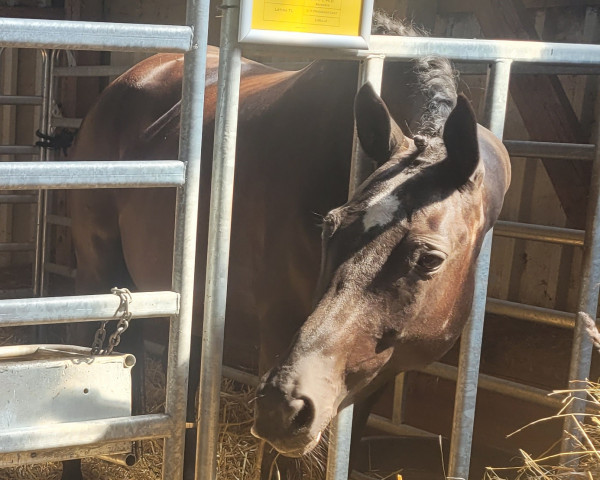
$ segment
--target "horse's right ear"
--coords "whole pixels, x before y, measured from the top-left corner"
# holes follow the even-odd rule
[[[358,137],[363,151],[370,157],[376,161],[379,166],[389,160],[396,147],[403,143],[403,134],[390,115],[385,103],[374,90],[371,84],[367,82],[361,87],[356,96],[354,106],[354,112]]]

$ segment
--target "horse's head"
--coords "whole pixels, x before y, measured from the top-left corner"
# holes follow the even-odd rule
[[[356,125],[363,151],[380,166],[361,186],[348,203],[328,213],[324,220],[322,235],[322,263],[314,310],[298,333],[285,357],[263,377],[259,387],[253,433],[268,441],[282,453],[291,456],[301,455],[311,449],[340,407],[352,402],[371,381],[380,375],[423,366],[441,357],[457,339],[467,318],[472,300],[475,262],[485,233],[490,224],[485,203],[484,166],[480,157],[476,119],[467,100],[461,97],[445,124],[443,138],[406,138],[390,116],[385,105],[368,84],[358,92],[355,104]]]

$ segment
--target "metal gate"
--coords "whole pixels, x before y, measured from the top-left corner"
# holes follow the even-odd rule
[[[102,446],[117,442],[148,438],[165,438],[163,479],[181,479],[187,394],[187,382],[192,314],[192,302],[203,106],[209,2],[189,1],[186,26],[170,26],[8,19],[0,19],[0,46],[26,48],[185,52],[182,121],[179,160],[108,162],[6,162],[0,164],[0,188],[13,190],[42,189],[177,187],[177,197],[172,291],[133,294],[133,317],[170,317],[170,332],[165,413],[116,418],[107,420],[66,423],[44,427],[0,431],[0,458],[24,459],[32,456],[41,461],[61,458],[67,451],[75,455],[98,454]],[[0,303],[0,326],[16,326],[112,319],[119,306],[119,298],[111,294],[103,295],[6,300]]]
[[[178,199],[172,292],[134,294],[134,317],[171,316],[166,413],[66,424],[33,430],[0,432],[0,456],[35,452],[42,460],[45,448],[78,450],[117,441],[165,437],[164,479],[181,478],[191,320],[200,151],[208,11],[208,2],[189,1],[188,6],[188,26],[182,27],[75,22],[0,19],[0,45],[17,47],[144,51],[186,51],[180,155],[179,160],[114,162],[0,163],[0,187],[6,189],[34,189],[178,186]],[[215,479],[219,394],[224,323],[240,71],[242,48],[237,42],[239,1],[231,0],[225,6],[222,26],[210,223],[199,408],[197,478]],[[356,60],[363,62],[359,82],[370,81],[375,85],[381,82],[383,60],[400,61],[435,53],[452,59],[491,64],[484,124],[502,139],[511,64],[520,63],[600,65],[600,46],[511,41],[497,41],[373,36],[368,51],[294,48],[279,49],[281,54]],[[425,371],[458,378],[450,462],[449,478],[468,478],[481,342],[492,234],[488,233],[479,258],[473,309],[461,343],[461,357],[457,374],[437,364]],[[0,326],[11,326],[111,319],[120,301],[111,295],[41,299],[7,300],[0,303]],[[579,311],[596,316],[600,275],[600,195],[600,153],[595,149],[593,183],[584,248],[584,265]],[[327,479],[347,479],[350,407],[337,417]],[[581,379],[589,374],[591,345],[578,314],[570,378]],[[562,229],[558,232],[536,227],[503,225],[515,235],[532,235],[541,240],[579,239],[580,234]],[[494,379],[485,379],[488,385],[514,391],[522,397],[541,399],[543,392]],[[533,147],[580,153],[580,146],[541,145]],[[360,180],[360,151],[355,147],[353,185]],[[244,47],[244,51],[271,53],[275,47]],[[541,319],[542,314],[516,306],[516,310]],[[584,407],[581,401],[572,405],[572,412],[579,413]],[[569,315],[553,312],[555,319]],[[488,309],[498,303],[488,302]],[[583,157],[590,158],[587,148]]]

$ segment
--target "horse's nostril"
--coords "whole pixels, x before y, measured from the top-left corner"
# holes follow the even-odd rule
[[[310,427],[314,419],[314,415],[315,411],[314,406],[311,400],[306,397],[301,397],[298,401],[302,401],[302,404],[298,411],[292,420],[292,425],[294,429],[299,430],[305,428]]]

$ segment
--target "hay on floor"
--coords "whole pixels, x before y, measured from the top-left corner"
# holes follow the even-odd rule
[[[524,451],[520,451],[523,463],[522,467],[508,468],[489,468],[484,479],[489,480],[571,480],[578,477],[584,480],[591,480],[600,479],[600,383],[590,382],[585,382],[583,388],[559,393],[564,393],[568,395],[564,408],[555,416],[535,422],[550,421],[562,422],[569,415],[566,411],[570,402],[574,400],[574,394],[585,393],[585,403],[596,408],[596,413],[583,415],[583,422],[574,417],[576,428],[576,435],[573,437],[575,448],[565,456],[568,460],[561,462],[561,453],[546,454],[538,458],[534,458]]]

